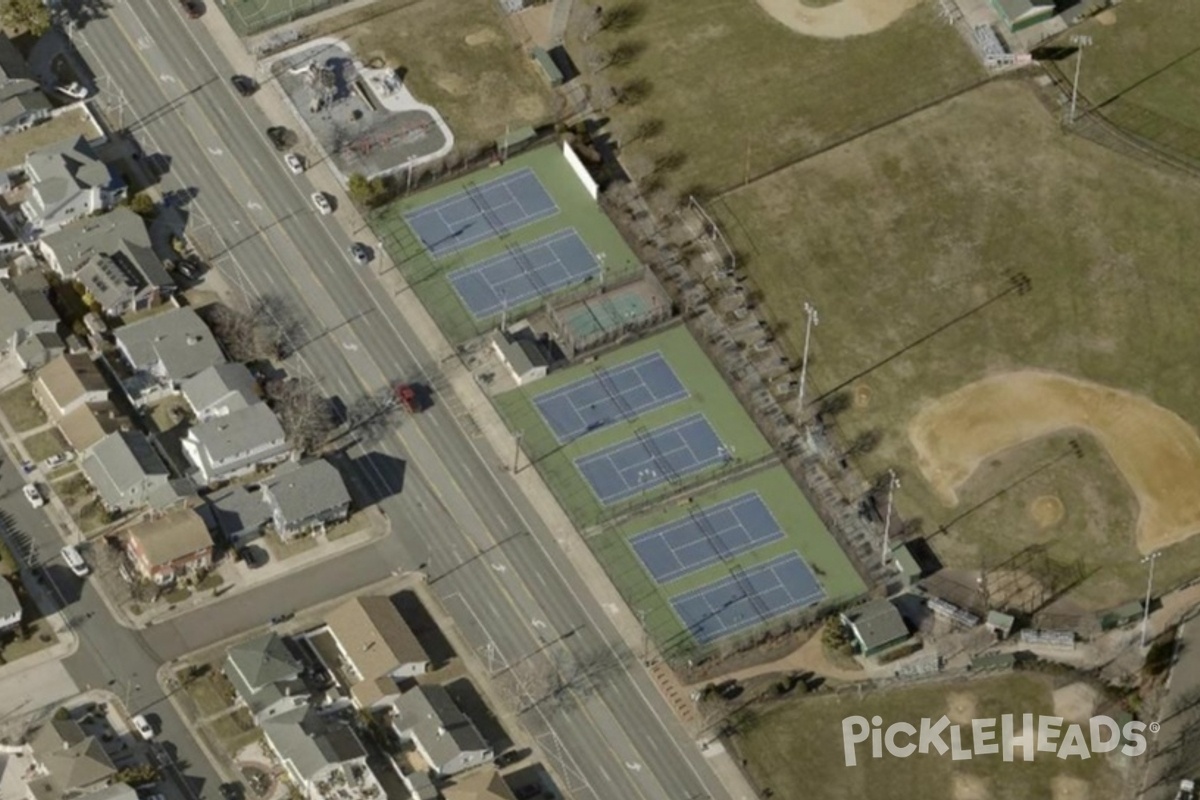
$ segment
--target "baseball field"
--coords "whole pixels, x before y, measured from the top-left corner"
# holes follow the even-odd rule
[[[1021,81],[996,82],[721,197],[714,207],[776,319],[795,321],[795,309],[810,300],[821,313],[810,360],[813,406],[845,396],[838,423],[848,442],[869,431],[879,435],[879,445],[857,462],[869,480],[893,467],[902,479],[896,507],[952,567],[988,570],[1033,547],[1041,548],[1046,575],[1074,575],[1039,594],[1041,605],[1069,590],[1061,610],[1105,608],[1135,597],[1145,588],[1144,554],[1169,547],[1155,582],[1161,590],[1192,576],[1200,559],[1197,515],[1188,489],[1197,459],[1195,425],[1200,422],[1200,380],[1189,367],[1200,355],[1200,341],[1192,334],[1192,297],[1200,281],[1187,256],[1200,246],[1195,216],[1200,207],[1200,187],[1178,175],[1160,172],[1077,137],[1062,136],[1057,120]],[[783,334],[799,354],[804,325],[791,324]]]

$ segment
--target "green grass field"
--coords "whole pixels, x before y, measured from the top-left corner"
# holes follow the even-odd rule
[[[1200,41],[1196,40],[1200,25],[1200,5],[1188,0],[1125,0],[1107,16],[1089,20],[1050,44],[1070,47],[1070,35],[1090,35],[1094,44],[1086,49],[1080,74],[1080,93],[1114,123],[1200,164],[1200,94],[1194,90],[1200,83]],[[1075,72],[1077,55],[1057,63],[1057,67],[1069,81]]]
[[[1003,761],[1002,755],[977,755],[968,760],[953,761],[950,754],[915,754],[906,758],[871,758],[870,741],[858,745],[856,766],[845,766],[841,721],[852,715],[883,717],[883,726],[902,720],[919,727],[921,717],[937,719],[945,714],[962,726],[964,746],[970,747],[970,720],[1028,713],[1050,715],[1056,713],[1052,692],[1059,686],[1048,676],[1031,673],[1015,673],[1003,676],[885,691],[789,698],[761,708],[748,730],[732,739],[737,754],[746,760],[749,774],[761,790],[771,789],[774,797],[819,800],[849,800],[868,797],[878,800],[983,800],[1075,799],[1116,800],[1136,794],[1137,763],[1119,753],[1061,760],[1052,752],[1038,752],[1033,762],[1025,762],[1019,748],[1012,763]]]
[[[1200,188],[1186,179],[1152,169],[1077,137],[1066,137],[1027,86],[1007,80],[987,86],[724,197],[713,209],[745,260],[773,318],[792,323],[783,334],[794,354],[801,352],[804,327],[796,312],[808,300],[820,310],[820,326],[813,335],[809,377],[813,399],[841,385],[870,399],[853,405],[837,418],[848,442],[865,433],[880,434],[879,445],[856,461],[868,481],[894,467],[903,481],[896,507],[927,535],[951,526],[932,543],[950,566],[968,569],[996,563],[1029,544],[1045,544],[1056,563],[1082,563],[1089,576],[1071,595],[1086,608],[1106,608],[1138,596],[1146,581],[1132,537],[1136,501],[1103,452],[1086,445],[1083,459],[1056,460],[1067,450],[1067,434],[998,454],[970,479],[956,508],[942,506],[918,471],[905,428],[923,404],[975,379],[1014,368],[1041,368],[1140,393],[1195,424],[1200,422],[1200,379],[1186,365],[1200,359],[1200,340],[1192,334],[1193,296],[1200,288],[1189,254],[1200,251],[1200,231],[1194,224]],[[1200,537],[1193,537],[1161,561],[1155,585],[1163,589],[1193,575],[1200,560]],[[1067,508],[1062,527],[1038,531],[1027,508],[1041,494],[1057,494]],[[1011,287],[1009,275],[1017,270],[1031,278],[1031,291],[980,306]],[[961,315],[941,334],[925,337]]]
[[[691,503],[673,504],[644,513],[620,526],[608,528],[588,538],[589,545],[628,604],[642,615],[644,628],[662,650],[669,650],[687,641],[682,624],[669,603],[671,597],[726,578],[730,571],[729,564],[716,563],[664,584],[655,583],[628,542],[640,533],[686,517],[690,508],[705,508],[751,491],[759,493],[785,534],[785,538],[735,556],[731,561],[745,570],[790,551],[799,551],[816,575],[829,601],[846,600],[863,592],[865,587],[855,570],[784,468],[776,467],[720,486],[693,497]],[[760,627],[736,635],[745,636]]]
[[[557,372],[527,387],[502,394],[494,402],[511,430],[523,433],[523,446],[569,515],[581,527],[589,527],[635,503],[676,492],[680,487],[665,483],[634,498],[609,506],[602,506],[574,464],[575,459],[634,437],[637,430],[650,430],[702,411],[723,443],[732,447],[735,455],[732,465],[754,461],[770,453],[770,447],[685,327],[679,326],[606,354],[594,362]],[[683,400],[640,414],[633,422],[620,421],[560,446],[533,403],[535,396],[592,375],[597,368],[609,369],[655,350],[660,351],[691,395]],[[716,471],[728,467],[716,466],[687,476],[688,483],[712,477]]]
[[[641,178],[655,171],[669,189],[709,195],[862,132],[980,80],[984,72],[959,35],[935,14],[933,5],[921,6],[877,34],[842,40],[827,40],[801,36],[769,17],[750,0],[632,0],[638,14],[626,31],[604,31],[587,42],[568,40],[573,54],[609,51],[624,47],[634,54],[628,62],[588,76],[594,88],[601,84],[617,87],[641,84],[646,98],[636,105],[618,104],[607,110],[624,145],[623,162]],[[646,120],[661,123],[661,131],[650,137],[635,133]],[[653,165],[666,156],[671,166],[658,169]],[[590,59],[577,55],[583,69]]]
[[[593,255],[603,254],[605,281],[614,282],[641,271],[641,265],[618,231],[587,192],[557,147],[547,146],[513,157],[502,166],[472,173],[389,205],[371,214],[370,225],[413,289],[450,340],[459,342],[494,329],[501,314],[477,320],[468,310],[447,278],[447,274],[504,252],[508,247],[530,242],[568,228],[574,228]],[[438,259],[429,254],[402,216],[406,213],[459,193],[466,187],[471,189],[525,168],[534,172],[558,207],[558,212],[513,231],[503,239],[497,237]],[[543,301],[535,299],[525,304],[508,308],[510,322],[540,306]]]

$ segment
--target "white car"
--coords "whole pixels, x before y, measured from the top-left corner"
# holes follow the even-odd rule
[[[73,99],[80,100],[86,99],[88,95],[88,91],[84,86],[77,82],[72,82],[67,84],[61,85],[56,87],[59,92]]]
[[[349,252],[355,263],[361,266],[365,266],[369,262],[370,256],[369,250],[363,244],[355,242],[349,247]]]
[[[302,174],[304,171],[304,164],[300,156],[294,153],[289,153],[284,156],[285,163],[291,172],[296,175]]]
[[[135,715],[131,721],[139,736],[144,740],[151,740],[155,735],[154,729],[144,715]]]
[[[321,192],[315,192],[312,196],[312,201],[321,215],[328,215],[332,213],[332,208],[327,197]]]
[[[67,453],[59,453],[47,459],[45,462],[46,467],[51,469],[66,463],[71,460],[73,454]]]
[[[33,484],[26,484],[22,490],[25,496],[33,508],[40,508],[45,505],[45,500],[37,486]]]
[[[88,575],[90,570],[86,562],[77,549],[73,546],[66,546],[60,552],[65,563],[77,577],[84,577]]]

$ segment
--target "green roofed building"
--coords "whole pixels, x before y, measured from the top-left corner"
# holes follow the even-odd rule
[[[1056,7],[1053,0],[991,0],[992,5],[1010,31],[1015,32],[1032,26],[1052,18],[1056,12]]]
[[[896,607],[888,599],[874,600],[845,612],[841,616],[843,623],[850,628],[855,642],[863,656],[872,656],[891,646],[907,640],[910,635],[908,628]]]

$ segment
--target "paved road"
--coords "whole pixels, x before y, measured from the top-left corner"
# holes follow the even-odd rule
[[[147,634],[157,658],[168,658],[292,608],[427,562],[435,590],[473,646],[494,664],[516,663],[551,642],[559,657],[613,665],[578,685],[560,701],[524,715],[574,798],[723,798],[727,796],[640,668],[626,669],[632,658],[591,597],[577,591],[578,582],[546,529],[508,479],[493,469],[500,459],[466,436],[445,407],[436,408],[392,433],[369,454],[356,451],[357,491],[379,498],[397,533],[384,541],[286,581],[285,588],[253,592],[215,610],[201,611]],[[262,135],[269,122],[254,104],[236,97],[227,83],[231,70],[202,26],[182,20],[173,3],[127,0],[76,32],[84,55],[110,87],[119,87],[126,104],[125,120],[149,152],[169,155],[172,164],[161,188],[191,190],[191,227],[226,243],[216,265],[231,282],[253,294],[276,295],[300,311],[307,329],[289,369],[313,373],[329,394],[348,402],[397,378],[423,374],[438,386],[436,363],[391,305],[370,272],[353,268],[345,252],[349,241],[332,219],[314,213],[307,176],[290,176]]]
[[[1162,726],[1157,736],[1151,738],[1150,765],[1143,800],[1172,800],[1176,795],[1180,779],[1187,778],[1200,781],[1200,609],[1195,609],[1186,617],[1180,632],[1177,653],[1178,659],[1172,668],[1168,693],[1163,703]]]

